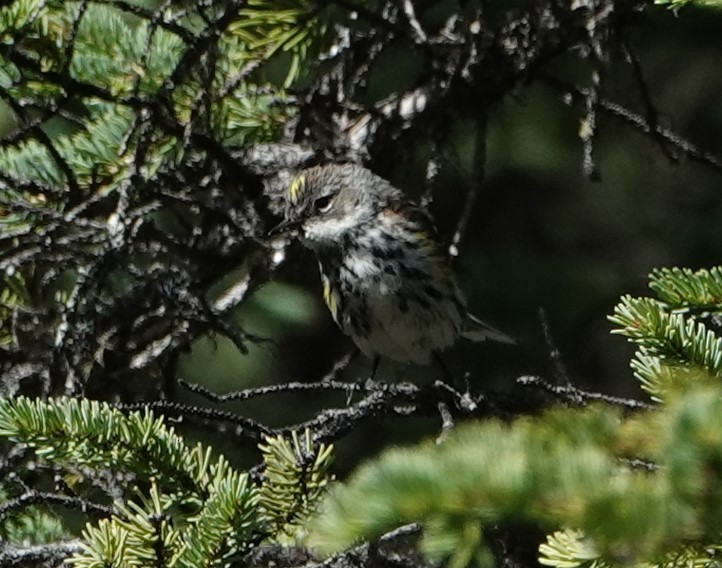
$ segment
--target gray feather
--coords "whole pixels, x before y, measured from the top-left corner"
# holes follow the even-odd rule
[[[464,322],[464,328],[462,329],[461,336],[471,341],[478,342],[489,340],[509,344],[517,344],[513,338],[506,334],[487,324],[471,314],[468,313]]]

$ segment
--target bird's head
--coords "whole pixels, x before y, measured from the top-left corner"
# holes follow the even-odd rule
[[[384,180],[363,167],[352,164],[334,164],[314,167],[300,172],[291,183],[285,195],[286,202],[285,221],[274,231],[298,229],[300,238],[309,246],[315,248],[329,246],[339,242],[343,237],[371,224],[378,213],[391,201],[399,198],[401,193]]]

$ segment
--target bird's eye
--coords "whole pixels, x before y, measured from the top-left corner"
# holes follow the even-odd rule
[[[314,202],[313,206],[316,211],[320,213],[325,213],[329,211],[331,207],[332,203],[333,195],[328,195],[317,198]]]

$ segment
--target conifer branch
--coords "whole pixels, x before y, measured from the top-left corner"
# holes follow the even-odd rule
[[[612,332],[626,336],[639,347],[631,364],[643,388],[656,400],[666,400],[669,394],[684,387],[685,383],[717,382],[722,374],[722,340],[700,319],[719,313],[722,288],[722,276],[718,268],[696,272],[686,269],[661,269],[653,271],[650,277],[650,286],[661,299],[623,297],[609,320],[619,326]]]
[[[577,526],[593,539],[595,552],[583,553],[590,558],[615,559],[622,551],[629,562],[644,562],[675,551],[693,532],[698,539],[714,542],[718,535],[715,522],[709,515],[709,507],[715,507],[718,499],[710,495],[705,476],[712,475],[707,481],[715,486],[722,477],[712,464],[722,452],[722,436],[704,433],[722,432],[722,400],[719,386],[691,389],[667,405],[666,412],[641,414],[625,425],[618,413],[597,407],[584,410],[554,410],[533,421],[522,419],[508,425],[493,421],[459,427],[450,432],[442,445],[427,443],[414,448],[390,450],[357,471],[345,485],[336,487],[324,504],[313,526],[312,543],[328,551],[338,550],[359,539],[370,541],[398,525],[414,520],[424,522],[422,545],[434,559],[450,558],[465,566],[471,558],[488,553],[481,535],[485,526],[531,522],[543,526]],[[632,470],[619,459],[618,449],[644,452],[662,466],[648,473]],[[468,530],[480,537],[465,541]],[[554,555],[544,548],[547,558],[554,562]]]
[[[0,548],[0,566],[14,567],[15,566],[56,566],[61,562],[71,555],[78,552],[81,548],[81,543],[78,539],[73,541],[51,543],[21,547],[11,546],[5,546]]]
[[[136,411],[153,410],[165,416],[180,417],[187,419],[200,419],[215,423],[227,423],[235,425],[235,432],[237,436],[257,442],[262,440],[263,436],[272,434],[273,430],[257,421],[230,412],[164,401],[155,401],[147,403],[139,403],[116,405],[114,407],[124,411]]]
[[[13,399],[0,399],[0,435],[31,447],[44,459],[67,465],[109,468],[114,471],[128,471],[146,479],[157,477],[174,492],[189,497],[204,493],[207,482],[209,453],[199,445],[189,449],[180,437],[159,418],[155,418],[149,411],[132,413],[127,417],[106,404],[88,400],[60,399],[42,402],[20,397]]]
[[[718,376],[722,375],[722,341],[701,323],[685,319],[683,315],[667,312],[663,304],[648,298],[635,299],[626,295],[615,309],[615,314],[608,319],[621,327],[612,331],[627,336],[630,340],[644,348],[645,352],[670,362],[695,364]]]
[[[267,437],[265,443],[259,446],[263,454],[264,472],[263,483],[260,490],[260,507],[263,515],[274,528],[275,532],[290,534],[314,512],[318,502],[333,478],[329,471],[333,446],[315,445],[312,440],[310,431],[306,429],[301,436],[296,431],[291,434],[290,440],[282,436]]]
[[[590,568],[605,568],[609,567],[604,561],[591,540],[585,537],[582,531],[566,529],[568,530],[557,531],[547,537],[547,542],[539,546],[539,563],[544,566],[551,566],[557,568],[569,567]]]
[[[559,399],[575,405],[585,405],[589,403],[600,402],[613,406],[624,408],[628,410],[647,410],[653,407],[645,402],[632,399],[618,397],[601,393],[584,391],[572,385],[554,385],[536,376],[522,376],[517,379],[517,383],[526,386],[530,386],[544,391]]]
[[[684,268],[665,268],[653,270],[650,276],[650,287],[669,308],[673,310],[687,309],[692,310],[704,310],[714,313],[722,311],[722,267],[714,267],[708,270],[704,269],[694,271]]]
[[[109,516],[113,512],[111,508],[83,499],[76,497],[55,493],[30,490],[17,497],[4,502],[0,502],[0,521],[12,513],[22,510],[33,505],[45,504],[52,505],[57,505],[85,513],[102,516]]]
[[[655,0],[655,4],[667,5],[671,9],[678,9],[690,5],[696,5],[704,7],[722,9],[722,2],[719,0]]]
[[[650,123],[647,118],[615,102],[602,98],[598,104],[600,109],[610,115],[621,119],[642,133],[650,134],[658,140],[662,139],[671,146],[690,158],[716,171],[722,171],[722,158],[698,146],[680,134],[658,124]],[[577,104],[582,104],[590,94],[590,89],[573,85],[548,75],[543,75],[543,80],[569,96],[572,103]]]

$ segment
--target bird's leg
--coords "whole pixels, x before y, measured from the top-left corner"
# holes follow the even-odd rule
[[[438,403],[438,408],[442,421],[442,430],[436,441],[437,445],[443,443],[454,426],[453,418],[446,401],[440,400]],[[438,351],[432,351],[433,355],[444,374],[444,380],[440,382],[444,389],[448,391],[455,398],[459,396],[454,386],[454,378],[448,369]]]
[[[451,431],[454,427],[454,421],[450,411],[446,403],[442,401],[440,401],[437,406],[442,420],[441,431],[439,435],[436,439],[436,444],[439,445],[445,441]]]

